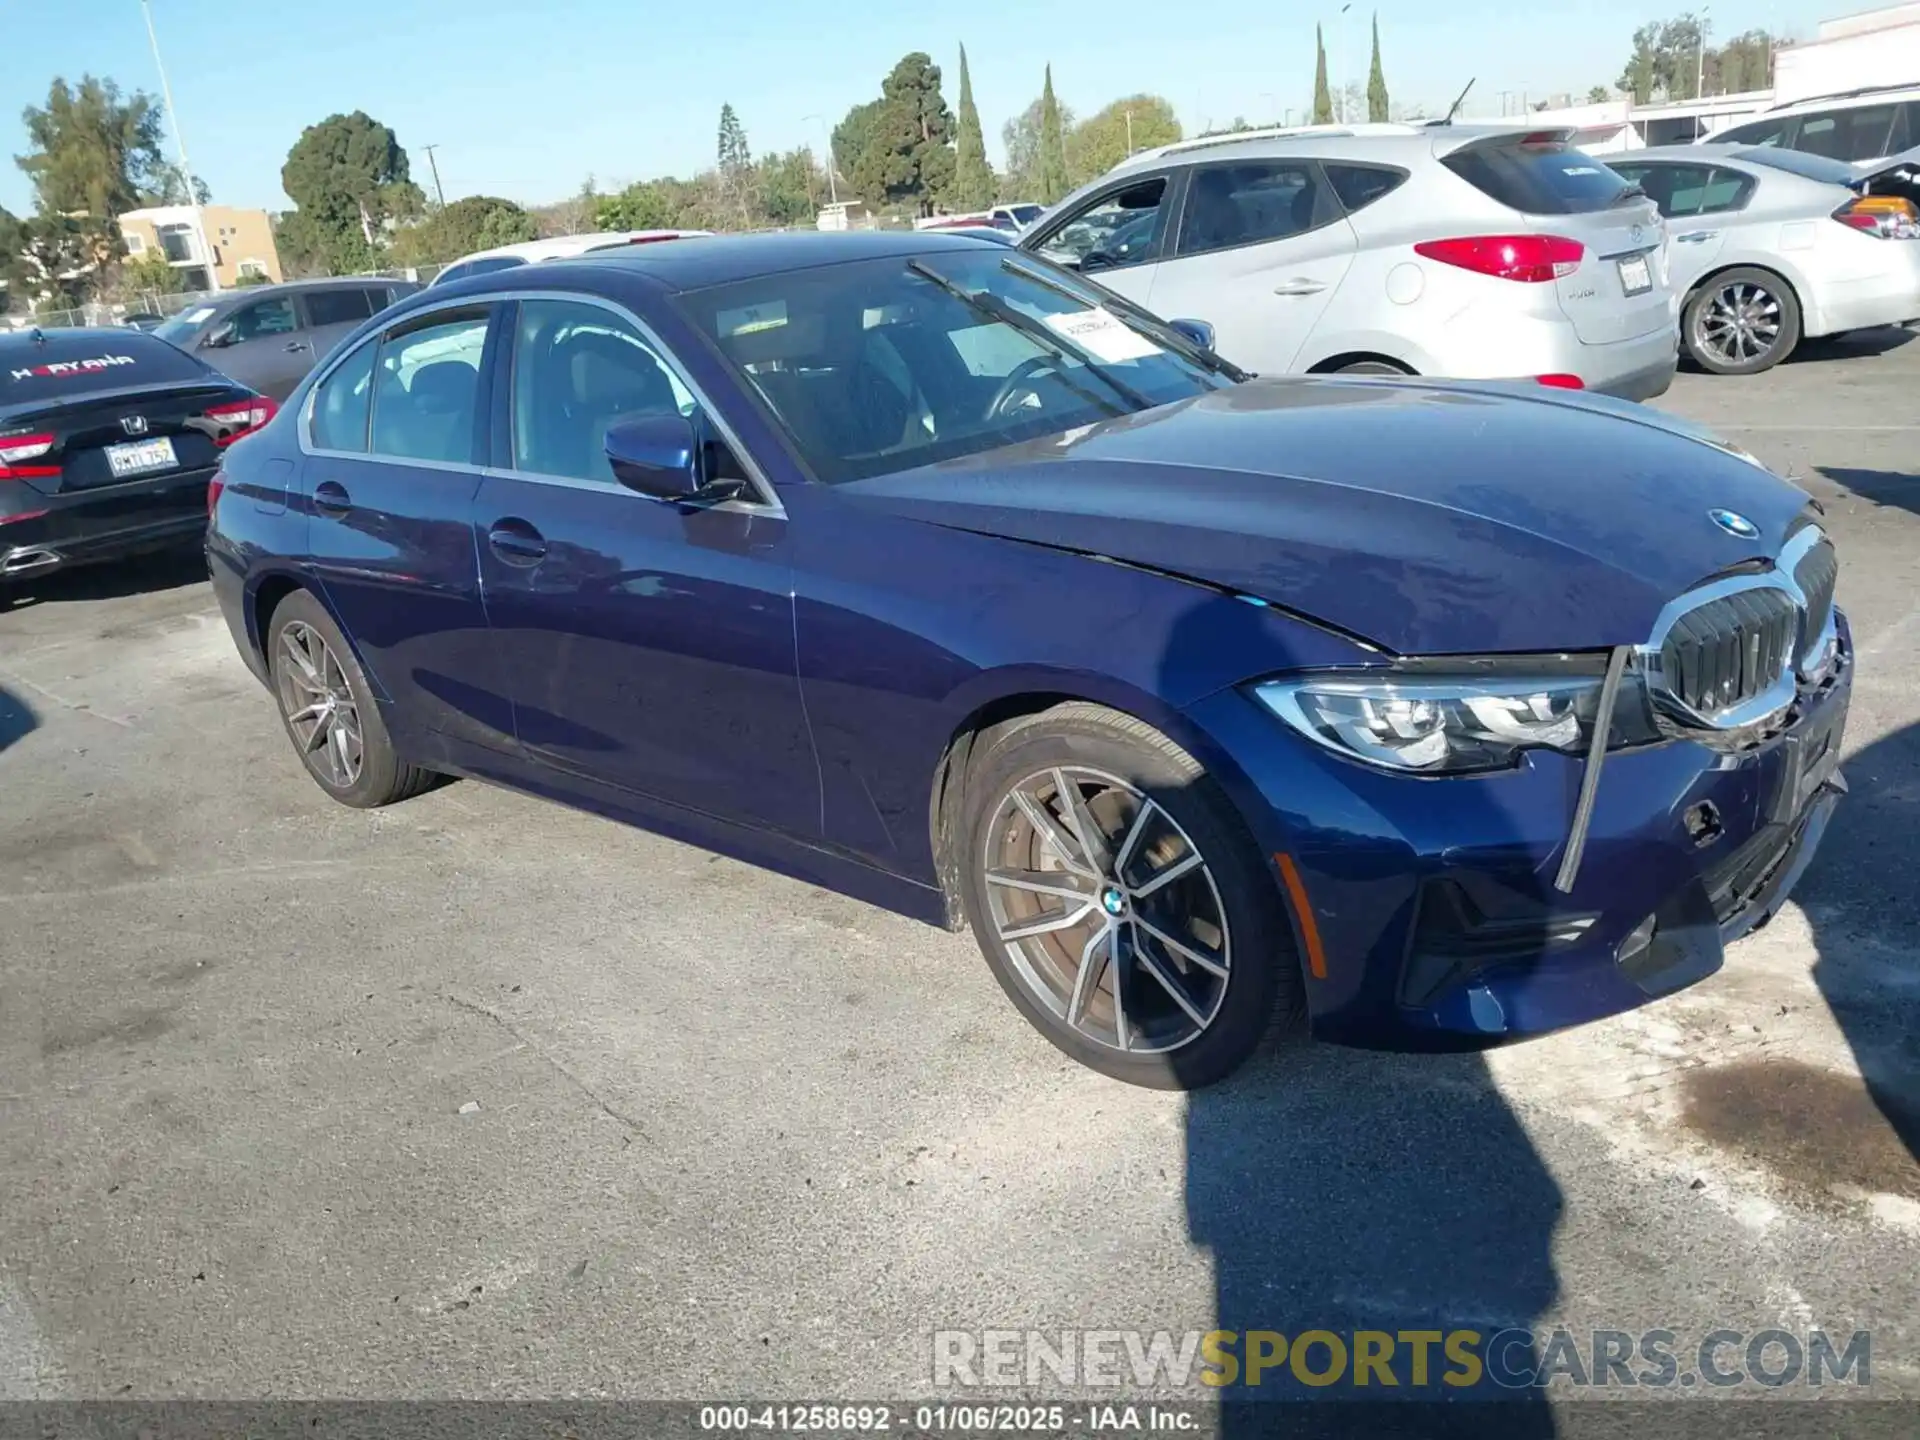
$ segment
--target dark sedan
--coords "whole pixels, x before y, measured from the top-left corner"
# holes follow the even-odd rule
[[[0,336],[0,592],[63,567],[197,541],[205,530],[207,486],[225,446],[263,426],[276,410],[274,403],[154,336],[126,328],[29,330]]]
[[[330,796],[361,807],[402,799],[444,774],[481,777],[670,833],[974,934],[1012,1002],[1061,1049],[1108,1074],[1146,1085],[1202,1085],[1233,1070],[1275,1022],[1305,1012],[1326,1037],[1407,1048],[1482,1045],[1630,1008],[1719,969],[1727,941],[1769,918],[1815,848],[1841,787],[1835,764],[1850,685],[1849,629],[1832,604],[1838,565],[1810,498],[1725,444],[1630,404],[1507,385],[1317,377],[1257,382],[1099,286],[993,243],[940,235],[852,234],[709,238],[466,280],[403,303],[342,345],[262,436],[228,458],[208,539],[216,592],[245,659],[273,691],[297,754]]]

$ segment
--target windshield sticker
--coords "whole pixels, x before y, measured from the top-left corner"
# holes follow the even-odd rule
[[[194,309],[176,317],[181,323],[188,325],[197,325],[209,317],[214,313],[214,307],[208,306],[202,306]]]
[[[53,362],[12,369],[10,378],[19,381],[40,377],[64,377],[102,372],[115,367],[137,364],[133,356],[121,354],[113,354],[72,361]]]
[[[1105,363],[1120,363],[1153,357],[1162,353],[1158,346],[1127,326],[1104,308],[1096,307],[1088,311],[1042,317],[1046,324],[1061,336],[1081,346],[1096,359]]]
[[[784,326],[787,322],[787,307],[784,300],[775,300],[763,304],[719,311],[716,317],[716,327],[721,338],[730,338]]]

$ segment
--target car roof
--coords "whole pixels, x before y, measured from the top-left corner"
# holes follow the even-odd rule
[[[612,247],[649,239],[662,239],[696,233],[673,229],[592,232],[563,236],[547,237],[526,242],[516,242],[469,253],[448,264],[449,269],[472,260],[511,256],[533,261],[567,258],[603,247]]]
[[[626,274],[643,273],[671,291],[685,291],[773,274],[857,260],[1007,248],[992,241],[951,232],[902,230],[829,232],[807,231],[753,233],[682,238],[671,243],[594,251],[570,260],[548,262],[555,270],[616,269]],[[506,287],[525,283],[524,277],[505,270],[482,278]]]
[[[1810,110],[1862,107],[1876,103],[1920,98],[1920,86],[1905,84],[1867,86],[1779,103],[1762,112],[1758,118],[1793,115]]]
[[[1112,176],[1171,165],[1226,159],[1315,157],[1404,164],[1428,160],[1481,140],[1534,135],[1566,142],[1577,132],[1566,125],[1394,123],[1287,127],[1225,133],[1180,141],[1129,157],[1107,173]]]

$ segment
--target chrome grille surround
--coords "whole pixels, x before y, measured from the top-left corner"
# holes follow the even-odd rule
[[[1837,659],[1837,629],[1832,599],[1838,568],[1832,545],[1819,526],[1808,524],[1790,537],[1770,570],[1711,582],[1677,598],[1660,613],[1649,641],[1638,649],[1638,659],[1660,726],[1672,733],[1733,732],[1743,735],[1764,729],[1787,713],[1804,686],[1819,683]]]

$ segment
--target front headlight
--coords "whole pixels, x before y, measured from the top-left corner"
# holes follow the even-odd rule
[[[1384,672],[1322,672],[1261,683],[1252,692],[1273,712],[1306,737],[1343,755],[1396,771],[1451,774],[1509,767],[1531,747],[1583,754],[1590,747],[1604,676],[1604,659],[1556,657],[1456,663],[1450,674],[1439,662],[1410,662]],[[1622,678],[1608,740],[1609,751],[1658,740],[1641,676],[1631,668]]]

